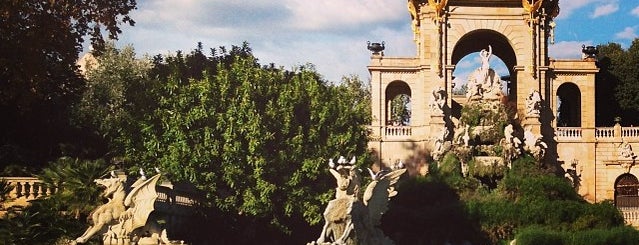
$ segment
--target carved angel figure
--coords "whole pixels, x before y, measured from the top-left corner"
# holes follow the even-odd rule
[[[97,233],[104,234],[103,241],[103,245],[118,244],[129,244],[128,241],[137,242],[134,244],[172,244],[166,236],[166,231],[162,231],[148,222],[150,213],[154,211],[154,204],[158,196],[156,189],[156,185],[161,175],[159,173],[147,179],[143,174],[131,187],[133,189],[125,196],[124,183],[127,177],[112,177],[108,179],[99,179],[94,182],[107,187],[104,194],[111,196],[108,203],[97,208],[92,214],[94,225],[88,228],[86,232],[75,241],[78,243],[84,243]],[[149,229],[151,237],[135,236],[137,239],[132,239],[140,227],[145,227]]]
[[[400,176],[407,170],[403,168],[403,163],[391,169],[385,169],[375,173],[369,169],[370,174],[373,179],[364,192],[362,198],[359,197],[360,178],[359,170],[355,168],[355,158],[348,163],[341,156],[336,166],[331,159],[329,163],[330,171],[337,181],[336,198],[330,201],[324,213],[325,223],[320,236],[317,240],[308,244],[394,244],[378,227],[382,215],[387,211],[389,199],[397,194],[394,187]]]

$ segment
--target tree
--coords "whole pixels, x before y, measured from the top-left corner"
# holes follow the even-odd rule
[[[115,1],[95,0],[91,1],[47,0],[36,0],[30,1],[8,0],[0,3],[0,62],[0,114],[12,120],[2,120],[0,138],[0,163],[40,164],[58,157],[68,150],[63,145],[71,143],[73,139],[79,138],[76,131],[68,125],[69,106],[73,104],[82,88],[84,81],[79,77],[75,63],[82,48],[84,38],[88,35],[97,51],[104,46],[103,30],[107,30],[109,38],[115,39],[120,32],[119,24],[134,24],[128,14],[136,5],[135,0],[119,0]]]
[[[116,48],[112,42],[106,44],[104,51],[97,58],[96,65],[88,67],[86,74],[86,88],[80,96],[80,101],[74,108],[75,124],[91,131],[98,137],[92,144],[84,144],[87,148],[91,147],[98,148],[92,151],[102,152],[101,157],[108,148],[108,155],[122,155],[128,140],[135,137],[141,130],[136,122],[146,115],[152,112],[158,105],[154,94],[159,86],[158,80],[148,77],[152,67],[151,61],[147,58],[136,58],[135,52],[132,46],[126,46],[120,50]]]
[[[179,76],[169,75],[168,80],[162,83],[157,95],[158,107],[139,122],[142,126],[140,139],[132,138],[125,152],[126,159],[137,167],[150,168],[158,165],[174,181],[189,181],[206,192],[213,205],[231,216],[239,214],[238,219],[249,219],[259,223],[263,222],[284,231],[299,227],[296,222],[305,220],[316,225],[322,218],[323,205],[332,197],[333,181],[326,171],[328,159],[342,155],[360,157],[360,163],[366,161],[368,131],[365,126],[370,123],[369,100],[361,97],[362,82],[355,77],[340,85],[332,85],[320,79],[320,75],[309,64],[289,71],[271,66],[261,67],[249,50],[234,47],[229,54],[225,51],[207,59],[217,61],[216,74],[205,71],[202,79],[191,78],[186,80]],[[168,62],[167,67],[175,65]]]
[[[400,94],[392,99],[391,104],[391,118],[393,123],[399,125],[409,125],[410,123],[411,111],[409,107],[410,105],[410,97],[405,94]]]
[[[596,88],[598,93],[596,102],[599,125],[605,124],[601,120],[606,120],[608,124],[613,121],[614,117],[622,116],[624,124],[635,124],[639,123],[639,118],[636,116],[639,111],[639,37],[632,42],[630,47],[625,51],[620,44],[614,43],[610,43],[603,45],[598,45],[598,64],[600,71],[597,77],[597,81]],[[615,96],[608,96],[613,94]]]

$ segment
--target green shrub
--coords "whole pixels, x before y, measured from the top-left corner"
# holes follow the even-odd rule
[[[539,227],[531,227],[524,229],[517,234],[516,239],[516,244],[519,245],[565,245],[562,238],[563,236],[560,232],[552,231]]]

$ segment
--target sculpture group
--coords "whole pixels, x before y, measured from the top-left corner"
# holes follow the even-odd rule
[[[163,244],[183,244],[183,242],[176,242],[168,239],[166,230],[161,229],[155,220],[149,218],[154,209],[154,204],[158,196],[156,189],[156,185],[161,175],[160,173],[148,178],[141,172],[141,177],[132,184],[128,193],[125,190],[127,179],[126,175],[116,175],[115,172],[111,172],[111,176],[108,178],[94,180],[94,182],[104,188],[103,196],[107,198],[108,202],[95,209],[91,214],[92,225],[79,237],[74,241],[81,244],[86,242],[95,235],[102,235],[102,244],[107,245],[124,245],[135,244],[140,245]]]
[[[506,104],[507,98],[503,91],[503,83],[498,73],[490,67],[490,61],[493,54],[493,48],[489,45],[487,49],[483,49],[478,53],[481,63],[479,67],[471,72],[467,79],[466,102],[464,106],[476,114],[474,119],[464,118],[464,113],[458,118],[451,115],[451,111],[447,106],[447,92],[439,87],[433,90],[429,104],[431,115],[431,131],[430,135],[431,143],[431,157],[435,160],[440,160],[445,153],[451,150],[459,152],[475,152],[479,151],[482,158],[473,158],[477,161],[486,161],[506,163],[510,166],[511,160],[527,152],[538,160],[542,159],[546,153],[547,145],[543,140],[541,135],[529,125],[519,125],[517,113],[510,115]],[[536,120],[538,121],[542,110],[542,96],[539,91],[533,89],[525,99],[525,109],[522,114],[528,122]],[[463,160],[461,169],[468,169]],[[437,124],[432,122],[442,121],[443,117],[443,123]]]
[[[361,181],[360,170],[355,167],[355,157],[349,163],[344,157],[340,157],[335,164],[331,158],[329,162],[330,172],[335,178],[337,182],[336,194],[335,198],[329,202],[324,213],[325,224],[319,237],[316,241],[307,244],[312,245],[345,244],[381,245],[393,243],[379,228],[381,216],[387,211],[389,199],[397,194],[395,186],[399,178],[406,170],[401,162],[389,169],[383,169],[375,173],[368,169],[372,179],[362,194],[360,191]]]

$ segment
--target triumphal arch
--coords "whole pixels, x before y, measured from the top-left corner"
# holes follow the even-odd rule
[[[494,145],[505,144],[500,150],[509,148],[516,152],[523,150],[536,151],[544,162],[558,166],[586,199],[593,202],[612,199],[622,206],[637,206],[637,169],[633,168],[635,157],[632,148],[639,140],[639,128],[623,128],[611,121],[609,127],[600,128],[595,126],[595,76],[598,72],[595,47],[584,47],[582,59],[560,60],[549,57],[548,47],[554,43],[555,18],[560,14],[559,0],[408,0],[407,4],[417,52],[414,57],[388,57],[383,54],[384,43],[369,43],[368,48],[373,51],[368,69],[371,75],[372,109],[371,139],[368,147],[375,153],[380,164],[391,165],[401,161],[412,167],[409,172],[425,174],[429,163],[441,156],[437,154],[453,145],[468,146],[475,136],[468,132],[488,127],[479,125],[472,129],[460,122],[465,106],[505,105],[513,111],[510,120],[519,122],[518,127],[499,125],[504,132],[502,140],[484,141]],[[476,55],[477,59],[483,62],[467,77],[464,94],[453,93],[459,88],[453,75],[461,59],[468,55]],[[401,95],[408,98],[409,119],[395,120],[393,100]],[[489,66],[488,59],[499,57],[507,68],[507,74],[499,74]]]

